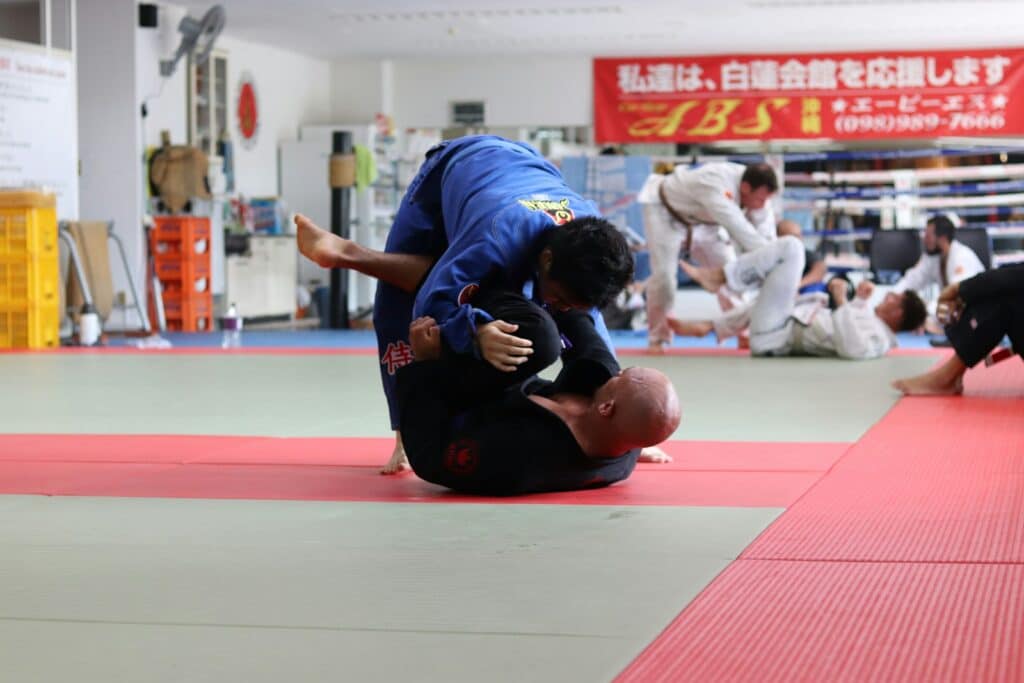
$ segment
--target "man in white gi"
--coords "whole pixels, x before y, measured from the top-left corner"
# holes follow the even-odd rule
[[[924,252],[915,266],[908,270],[894,287],[895,292],[913,290],[921,294],[924,290],[933,289],[937,292],[951,284],[958,283],[982,272],[986,269],[972,248],[955,239],[956,229],[952,220],[947,215],[938,215],[929,219],[926,225],[924,236]],[[929,309],[934,308],[934,297],[929,297],[933,300],[929,302]]]
[[[691,258],[704,267],[722,266],[736,259],[737,252],[748,252],[763,246],[775,238],[775,219],[768,199],[778,190],[778,181],[772,168],[766,164],[745,165],[717,161],[695,168],[676,167],[670,175],[651,174],[637,199],[643,206],[646,236],[652,273],[647,286],[647,307],[650,351],[660,352],[671,343],[672,334],[666,319],[673,306],[677,282],[677,260],[684,245]],[[720,306],[728,310],[737,300],[734,294],[726,290],[719,293]]]
[[[718,268],[700,268],[681,262],[688,275],[710,292],[716,291],[725,283],[738,292],[760,288],[756,302],[735,307],[721,319],[696,323],[672,321],[674,330],[681,334],[702,336],[713,330],[723,339],[750,325],[750,348],[753,355],[772,356],[797,355],[832,356],[854,360],[878,358],[896,345],[895,332],[916,329],[925,317],[925,305],[914,292],[890,293],[873,309],[867,304],[874,286],[864,281],[857,290],[853,301],[848,301],[847,281],[834,279],[828,287],[837,308],[830,310],[828,296],[820,292],[797,296],[805,256],[803,244],[795,237],[785,236],[755,251],[742,255],[735,261]]]

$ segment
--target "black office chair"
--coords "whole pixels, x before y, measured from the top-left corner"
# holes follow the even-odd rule
[[[986,270],[992,268],[992,241],[985,228],[958,228],[955,235],[955,239],[971,248],[976,254]]]
[[[923,250],[921,236],[917,230],[907,229],[883,230],[878,228],[872,235],[869,247],[870,270],[876,283],[891,284],[899,280],[903,273],[918,262]]]

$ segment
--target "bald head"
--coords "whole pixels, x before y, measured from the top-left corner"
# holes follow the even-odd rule
[[[655,369],[635,367],[627,369],[607,382],[595,395],[595,401],[600,416],[604,419],[606,430],[605,438],[614,443],[617,449],[626,450],[651,446],[663,442],[675,431],[681,420],[681,409],[677,393],[668,377]]]

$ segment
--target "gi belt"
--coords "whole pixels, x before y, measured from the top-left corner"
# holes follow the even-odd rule
[[[672,207],[667,198],[665,190],[665,185],[668,178],[659,185],[658,192],[659,198],[662,204],[672,217],[676,221],[685,227],[686,235],[684,249],[687,256],[689,256],[692,240],[692,223],[685,218],[677,211]]]

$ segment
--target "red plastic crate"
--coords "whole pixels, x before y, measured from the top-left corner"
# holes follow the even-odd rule
[[[213,329],[212,316],[198,316],[196,317],[184,318],[179,320],[171,319],[166,319],[166,328],[168,331],[181,332],[207,332]]]
[[[212,295],[208,292],[204,294],[188,296],[183,296],[180,292],[164,291],[162,298],[166,318],[176,318],[212,315]]]
[[[195,294],[184,297],[181,292],[165,291],[162,296],[165,317],[168,329],[174,331],[196,332],[209,331],[213,329],[213,313],[212,295],[209,291],[203,294]]]
[[[156,258],[175,258],[185,260],[209,260],[211,231],[209,219],[200,217],[159,216],[155,218],[155,223],[150,235],[151,251]]]
[[[154,257],[154,269],[163,289],[183,292],[189,294],[198,294],[210,291],[210,278],[211,270],[208,254],[205,259],[195,260],[188,260],[172,257]]]

